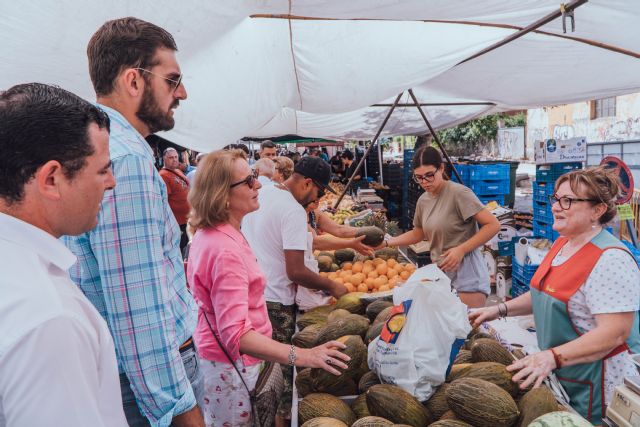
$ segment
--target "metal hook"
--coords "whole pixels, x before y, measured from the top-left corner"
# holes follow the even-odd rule
[[[575,32],[575,23],[574,8],[569,11],[566,10],[566,6],[563,2],[560,6],[560,10],[562,18],[563,33],[567,34],[566,33],[566,21],[567,17],[570,18],[571,22],[571,32]]]

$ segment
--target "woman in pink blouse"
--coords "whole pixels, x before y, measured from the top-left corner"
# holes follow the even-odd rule
[[[248,164],[241,150],[212,152],[203,158],[189,194],[189,201],[192,207],[190,224],[197,230],[191,245],[187,270],[187,277],[199,307],[198,323],[194,337],[202,363],[201,367],[205,378],[205,393],[202,408],[207,426],[251,426],[251,407],[247,391],[225,352],[232,358],[249,390],[254,388],[263,360],[306,367],[322,368],[336,375],[340,373],[335,367],[347,368],[343,361],[349,361],[349,357],[339,351],[344,345],[335,341],[310,349],[302,349],[280,343],[271,339],[272,330],[263,296],[266,280],[259,267],[256,258],[240,230],[241,221],[245,215],[258,209],[258,190],[261,186]]]

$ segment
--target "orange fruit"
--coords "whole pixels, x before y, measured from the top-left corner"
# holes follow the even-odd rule
[[[385,284],[385,283],[382,278],[384,276],[382,276],[375,279],[374,278],[373,285],[375,289],[378,289]]]
[[[348,271],[344,270],[346,271],[341,271],[338,276],[344,279],[345,279],[351,276],[352,275],[351,271]]]
[[[404,266],[402,264],[396,264],[394,267],[395,270],[399,273],[405,270]]]
[[[386,275],[389,279],[391,279],[398,276],[398,271],[392,268],[390,269],[389,269]]]
[[[335,279],[334,280],[334,281],[340,284],[344,284],[344,279],[342,278],[337,278]]]
[[[357,291],[360,292],[367,292],[368,290],[368,286],[366,284],[362,283],[357,286]]]
[[[382,275],[378,277],[383,281],[383,284],[387,284],[388,282],[388,277],[386,275]]]
[[[372,278],[374,279],[378,277],[379,275],[376,270],[370,271],[367,275],[368,278]]]
[[[353,264],[350,262],[346,262],[342,264],[342,270],[343,270],[347,271],[352,269]]]
[[[375,280],[374,278],[368,278],[363,282],[366,284],[370,290],[374,288],[374,284]]]
[[[356,290],[356,289],[351,283],[347,283],[343,286],[345,286],[348,292],[355,292]]]
[[[354,273],[358,273],[362,271],[363,271],[363,266],[365,265],[361,262],[357,262],[352,265],[352,270]]]
[[[360,275],[356,274],[350,277],[348,281],[355,286],[357,286],[361,284],[362,283],[362,279]]]
[[[400,273],[400,277],[402,280],[406,280],[410,277],[411,273],[410,272],[405,270]]]
[[[392,259],[388,259],[387,262],[388,267],[394,267],[397,263],[397,261],[395,259],[391,258]]]
[[[380,258],[376,258],[373,260],[373,264],[377,266],[378,265],[384,263],[386,264],[386,261]]]
[[[376,270],[379,275],[383,275],[387,273],[388,269],[388,267],[386,263],[380,263],[376,268]]]
[[[336,272],[330,272],[327,277],[332,280],[335,280],[338,276]]]
[[[381,292],[383,291],[387,291],[390,290],[390,287],[387,285],[383,285],[377,290]]]
[[[363,273],[366,275],[372,271],[374,270],[374,266],[371,264],[367,264],[365,263],[363,267],[362,272]]]

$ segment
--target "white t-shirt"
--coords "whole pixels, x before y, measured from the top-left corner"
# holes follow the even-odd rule
[[[302,286],[297,286],[296,298],[295,300],[297,305],[300,310],[305,311],[312,309],[319,306],[328,305],[332,297],[319,290],[310,289]],[[305,266],[310,270],[316,273],[320,272],[317,260],[313,254],[313,244],[314,234],[311,232],[307,232],[307,248],[305,251]]]
[[[122,405],[119,377],[114,345],[107,324],[69,277],[68,270],[76,261],[76,257],[58,240],[42,230],[8,215],[0,213],[0,258],[4,267],[0,278],[0,391],[0,426],[127,426]]]
[[[263,187],[268,186],[273,186],[274,184],[274,182],[270,179],[267,177],[263,175],[261,175],[257,178]]]
[[[272,302],[276,302],[286,305],[293,305],[295,301],[296,288],[287,275],[284,254],[284,250],[297,250],[304,251],[307,247],[307,215],[304,209],[296,200],[290,192],[274,185],[261,188],[258,196],[260,207],[257,211],[246,215],[242,224],[242,232],[256,255],[259,264],[267,279],[267,285],[265,291],[265,300]]]
[[[635,261],[626,251],[619,249],[609,249],[603,253],[586,281],[572,297],[569,301],[570,318],[581,330],[590,331],[596,327],[595,315],[600,314],[630,312],[637,311],[640,307],[640,272]],[[629,352],[625,351],[605,361],[605,403],[609,405],[615,386],[622,384],[625,376],[638,375],[638,370],[629,356]],[[553,260],[552,265],[557,267],[568,259],[558,254]]]

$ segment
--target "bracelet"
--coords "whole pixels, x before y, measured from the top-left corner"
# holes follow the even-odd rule
[[[505,318],[508,317],[508,307],[506,303],[507,302],[503,303],[504,305],[505,314]]]
[[[561,362],[561,356],[559,353],[558,354],[554,348],[551,348],[549,349],[553,355],[555,364],[556,364],[556,369],[561,368],[562,363]]]
[[[505,318],[506,316],[506,311],[504,311],[502,307],[504,304],[506,308],[506,304],[502,303],[501,303],[497,305],[498,313],[498,318],[501,319]]]
[[[291,345],[290,351],[288,357],[288,364],[291,366],[295,366],[295,364],[297,357],[296,353],[296,349],[294,345]]]

